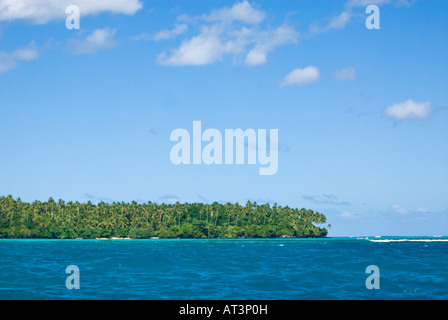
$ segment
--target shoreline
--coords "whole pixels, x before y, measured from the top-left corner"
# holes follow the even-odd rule
[[[438,236],[366,236],[358,237],[354,236],[328,237],[302,238],[292,238],[294,237],[286,238],[159,238],[155,237],[149,238],[83,238],[65,239],[33,238],[0,238],[0,242],[11,241],[92,241],[140,241],[180,241],[178,242],[187,241],[261,241],[289,241],[291,242],[298,241],[365,241],[371,243],[423,242],[448,242],[448,236]]]

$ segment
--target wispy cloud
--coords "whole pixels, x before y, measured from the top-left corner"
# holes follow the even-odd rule
[[[84,196],[89,200],[94,202],[95,203],[101,202],[110,203],[114,202],[115,201],[111,199],[106,197],[101,197],[88,193],[84,193]]]
[[[310,84],[318,81],[320,77],[320,73],[318,68],[313,66],[309,66],[302,69],[299,68],[292,71],[286,76],[280,84],[280,86],[293,86],[295,85],[300,86]]]
[[[393,119],[398,121],[409,120],[422,120],[428,118],[431,113],[431,102],[415,102],[414,100],[410,99],[407,101],[390,106],[384,111],[387,116]]]
[[[0,74],[5,73],[10,70],[16,68],[21,62],[26,61],[31,61],[37,59],[39,55],[39,52],[32,41],[28,46],[21,48],[15,50],[11,52],[0,51]]]
[[[69,51],[75,54],[93,54],[101,50],[108,49],[116,46],[117,42],[113,39],[116,32],[116,29],[103,28],[94,30],[91,34],[86,37],[82,39],[71,39],[68,41],[67,48]]]
[[[361,217],[357,214],[355,214],[349,211],[343,211],[338,215],[342,218],[347,219],[357,219]]]
[[[96,0],[94,1],[88,0],[5,0],[0,0],[0,21],[7,21],[22,20],[38,24],[44,24],[56,19],[65,19],[67,16],[65,10],[68,5],[78,5],[83,16],[98,14],[104,12],[132,15],[137,11],[142,8],[142,3],[138,0]]]
[[[159,135],[163,130],[163,128],[159,127],[153,127],[155,128],[151,128],[149,129],[149,133],[151,133],[154,137],[158,137]]]
[[[298,42],[299,33],[292,27],[284,25],[275,29],[256,32],[255,31],[252,40],[255,44],[253,48],[247,53],[245,61],[247,65],[253,66],[265,64],[267,61],[267,54],[272,51],[277,47],[282,46],[288,44],[294,44]]]
[[[189,65],[207,65],[215,62],[225,53],[231,52],[232,48],[222,43],[220,37],[220,31],[214,28],[203,28],[200,35],[194,37],[188,40],[183,41],[181,45],[176,49],[174,49],[169,53],[164,52],[159,55],[157,59],[158,63],[164,65],[178,66]]]
[[[395,205],[392,205],[392,210],[396,213],[401,214],[399,215],[404,215],[409,214],[409,210],[397,204],[393,204]]]
[[[348,11],[343,11],[342,13],[337,16],[330,18],[326,25],[322,26],[319,26],[316,24],[311,25],[310,30],[311,35],[313,35],[334,29],[343,29],[350,20],[352,16],[352,13]]]
[[[161,196],[158,199],[162,200],[163,202],[170,203],[174,203],[180,200],[181,199],[177,196],[173,194],[165,194]]]
[[[422,216],[424,216],[430,212],[425,208],[423,207],[418,207],[414,209],[405,207],[401,205],[397,204],[393,204],[391,207],[393,212],[394,212],[400,215],[405,215],[412,214]]]
[[[238,21],[250,24],[257,24],[264,20],[266,13],[253,7],[247,0],[243,0],[244,1],[235,3],[231,8],[227,7],[219,9],[214,10],[208,15],[204,15],[203,19],[210,22],[225,22],[230,23],[236,21]]]
[[[310,201],[316,204],[321,204],[340,205],[350,205],[350,203],[349,202],[340,200],[339,198],[332,194],[323,194],[322,196],[316,195],[303,195],[302,198],[306,200]]]
[[[177,24],[173,29],[169,30],[164,30],[156,33],[153,38],[156,41],[163,40],[167,40],[178,36],[183,34],[188,30],[188,26],[185,24]]]
[[[357,11],[361,8],[365,8],[370,5],[378,5],[376,6],[393,4],[397,6],[409,6],[417,0],[349,0],[345,2],[344,7],[339,15],[331,17],[326,19],[320,23],[314,23],[310,26],[309,31],[309,35],[311,36],[331,30],[343,29],[355,18],[361,16]]]
[[[179,46],[163,52],[157,57],[157,62],[162,65],[177,66],[194,65],[198,66],[211,64],[220,61],[226,56],[232,56],[238,60],[242,57],[245,64],[251,66],[266,64],[268,53],[280,46],[297,43],[299,34],[293,27],[285,25],[275,28],[263,27],[262,23],[265,19],[266,13],[256,8],[246,0],[236,2],[233,6],[214,10],[209,14],[193,17],[182,15],[178,17],[178,21],[194,25],[199,31],[196,35],[183,40]],[[174,29],[162,31],[158,36],[169,37],[182,31],[186,26],[179,30]]]
[[[197,192],[197,196],[203,203],[207,203],[211,202],[209,200],[198,193]]]
[[[345,6],[350,8],[353,7],[366,7],[370,5],[378,5],[387,4],[391,2],[391,0],[350,0],[345,3]]]
[[[334,72],[332,76],[333,80],[338,81],[347,81],[354,80],[356,77],[356,69],[350,66],[343,69]]]

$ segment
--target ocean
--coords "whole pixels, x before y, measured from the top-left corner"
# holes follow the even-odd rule
[[[0,299],[75,299],[214,300],[286,300],[329,299],[333,300],[410,299],[448,299],[448,237],[364,237],[358,238],[290,239],[172,240],[151,239],[145,240],[0,240]],[[68,266],[76,266],[79,271],[79,289],[68,289],[67,282],[74,285],[73,274],[66,272]],[[367,266],[376,266],[374,273],[366,272]],[[377,285],[369,289],[366,282]]]

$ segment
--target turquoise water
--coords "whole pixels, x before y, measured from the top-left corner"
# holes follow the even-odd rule
[[[448,238],[373,238],[366,239],[346,238],[307,239],[246,240],[0,240],[0,299],[233,299],[436,299],[448,299]],[[67,290],[65,283],[68,276],[65,272],[68,265],[77,265],[80,271],[80,290]],[[380,289],[367,290],[365,284],[368,275],[365,271],[368,265],[377,265],[380,271]]]

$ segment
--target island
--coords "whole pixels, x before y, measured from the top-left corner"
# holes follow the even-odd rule
[[[326,215],[311,210],[292,208],[275,204],[259,204],[249,201],[244,205],[228,203],[222,204],[215,202],[211,204],[197,203],[179,203],[167,204],[126,202],[115,202],[111,203],[101,202],[95,204],[90,201],[85,203],[57,201],[50,197],[47,202],[35,201],[30,203],[8,196],[0,196],[0,238],[25,239],[92,239],[103,238],[110,239],[123,238],[140,239],[163,238],[174,239],[195,238],[199,239],[208,238],[214,239],[223,238],[306,238],[326,237],[328,230],[321,226],[326,223]]]

